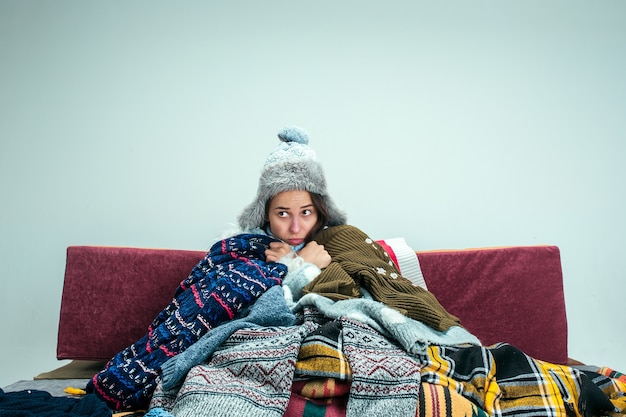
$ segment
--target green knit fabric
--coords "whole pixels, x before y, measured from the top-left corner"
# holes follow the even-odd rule
[[[433,294],[421,287],[416,286],[408,279],[403,277],[385,250],[360,229],[349,225],[328,227],[316,235],[313,239],[324,247],[332,257],[332,263],[319,275],[303,289],[303,293],[317,293],[335,300],[359,297],[361,286],[371,293],[374,299],[396,309],[411,318],[421,321],[436,330],[445,331],[451,327],[460,325],[460,320],[446,311]]]

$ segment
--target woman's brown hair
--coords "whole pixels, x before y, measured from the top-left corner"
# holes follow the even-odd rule
[[[313,204],[317,211],[318,219],[315,226],[312,230],[310,234],[307,238],[308,241],[312,240],[313,236],[320,231],[328,224],[328,220],[329,216],[326,201],[322,195],[318,194],[309,192]]]

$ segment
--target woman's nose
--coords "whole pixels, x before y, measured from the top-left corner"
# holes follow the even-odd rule
[[[299,231],[301,227],[300,227],[298,219],[294,217],[291,222],[290,226],[290,230],[293,234],[294,233],[300,232]]]

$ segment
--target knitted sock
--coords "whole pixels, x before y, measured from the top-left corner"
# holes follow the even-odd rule
[[[346,318],[342,318],[342,331],[344,351],[352,371],[352,383],[345,417],[380,416],[388,415],[393,409],[393,415],[404,416],[415,416],[421,381],[420,374],[420,364],[400,348],[390,342],[368,326]]]

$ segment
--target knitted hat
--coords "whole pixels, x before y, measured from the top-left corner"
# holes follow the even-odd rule
[[[239,226],[244,230],[261,227],[266,223],[266,204],[275,196],[283,191],[302,190],[321,195],[325,200],[328,211],[328,226],[346,224],[346,214],[336,206],[327,192],[325,176],[322,168],[316,158],[315,152],[308,146],[309,138],[307,132],[297,127],[286,127],[279,132],[278,136],[281,141],[267,158],[262,170],[255,200],[245,208],[238,218]]]

